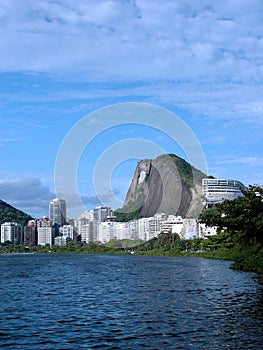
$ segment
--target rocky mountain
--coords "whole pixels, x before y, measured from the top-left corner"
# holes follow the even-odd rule
[[[28,221],[32,219],[32,217],[26,214],[22,211],[15,208],[2,200],[0,200],[0,224],[4,223],[5,222],[16,222],[23,225],[26,225]]]
[[[146,159],[139,162],[136,168],[133,179],[126,196],[124,206],[116,211],[117,218],[124,221],[140,217],[150,217],[157,213],[163,212],[167,214],[181,215],[183,217],[197,217],[201,212],[203,208],[202,187],[202,179],[208,176],[198,170],[183,159],[173,154],[165,154],[153,159]]]

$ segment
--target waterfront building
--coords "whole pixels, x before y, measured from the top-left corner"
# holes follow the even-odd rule
[[[217,226],[207,226],[203,223],[199,223],[199,238],[203,238],[205,239],[209,237],[210,236],[216,235],[218,230]]]
[[[22,244],[23,242],[23,235],[22,228],[21,224],[19,224],[15,222],[6,222],[1,225],[1,243],[7,242],[8,241],[14,244]]]
[[[84,226],[89,224],[90,220],[86,218],[82,217],[78,218],[75,222],[75,228],[77,232],[77,235],[81,235],[82,238],[83,232],[83,228]]]
[[[168,215],[167,219],[162,221],[161,222],[160,226],[161,228],[161,232],[170,233],[172,233],[180,235],[181,232],[183,228],[183,220],[181,216],[169,215]]]
[[[37,227],[36,220],[29,220],[28,223],[28,225],[24,227],[24,245],[28,247],[35,246],[37,245]]]
[[[81,228],[80,235],[81,233],[81,241],[85,243],[90,243],[95,242],[93,241],[97,239],[94,238],[93,225],[93,221],[89,221],[89,219],[86,224],[82,225]],[[83,220],[82,218],[81,220]]]
[[[210,206],[216,203],[220,203],[226,200],[233,200],[239,197],[243,197],[242,191],[245,187],[241,182],[237,180],[227,179],[220,179],[206,178],[202,180],[202,194],[204,195],[206,202],[206,206]]]
[[[52,227],[52,223],[47,216],[45,216],[41,218],[36,220],[37,230],[37,239],[38,245],[40,245],[44,246],[48,244],[51,246],[53,243],[55,232],[54,228]]]
[[[53,227],[41,226],[43,227],[38,227],[37,231],[38,235],[38,245],[44,246],[48,245],[52,246],[53,245],[54,235],[55,231]]]
[[[58,236],[54,238],[54,245],[59,246],[66,246],[66,245],[71,239],[69,237],[63,236]]]
[[[144,241],[147,241],[149,239],[150,221],[153,218],[140,218],[138,221],[138,238]]]
[[[102,222],[97,224],[97,240],[103,243],[106,243],[110,241],[111,240],[116,239],[116,235],[115,230],[116,223],[114,222]]]
[[[165,221],[167,219],[167,215],[164,213],[157,213],[152,217],[150,218],[149,225],[149,233],[146,240],[148,240],[158,236],[161,232],[161,222]]]
[[[138,224],[139,220],[134,219],[126,223],[126,226],[127,234],[130,240],[135,240],[139,239],[139,231]]]
[[[58,226],[58,227],[62,226],[66,224],[66,201],[62,199],[58,198],[54,198],[56,199],[51,200],[49,206],[49,217],[52,223],[52,225]]]
[[[194,239],[199,237],[199,227],[197,220],[193,218],[184,218],[186,219],[182,219],[183,223],[183,228],[179,235],[180,238],[189,240]]]
[[[59,228],[59,236],[67,237],[72,240],[74,239],[74,229],[72,225],[64,225]]]
[[[40,227],[51,227],[52,225],[52,224],[48,217],[47,216],[43,216],[43,217],[36,220],[37,230]]]
[[[127,228],[126,230],[126,226],[127,226],[125,222],[115,222],[115,233],[116,239],[120,240],[129,239],[128,232]]]

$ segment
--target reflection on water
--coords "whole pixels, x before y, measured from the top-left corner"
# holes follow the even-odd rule
[[[30,255],[0,256],[2,275],[0,289],[0,345],[12,349],[188,349],[261,349],[263,342],[263,288],[257,283],[256,274],[238,272],[229,269],[229,262],[196,258],[82,255],[44,256]]]

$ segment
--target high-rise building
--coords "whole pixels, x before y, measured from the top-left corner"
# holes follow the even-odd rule
[[[52,223],[52,225],[59,226],[59,227],[65,225],[66,223],[66,201],[62,199],[58,198],[54,198],[56,199],[51,200],[49,206],[49,217]]]
[[[104,222],[109,218],[113,216],[113,209],[109,207],[98,206],[100,207],[96,207],[93,212],[93,219],[98,223]]]
[[[86,243],[90,243],[94,241],[94,238],[93,233],[94,235],[93,228],[93,221],[89,221],[87,224],[83,225],[82,224],[81,231],[81,241]]]
[[[14,244],[22,244],[23,242],[23,235],[22,228],[21,224],[20,224],[13,222],[6,222],[1,225],[1,243],[8,241]]]
[[[41,226],[43,227],[38,227],[38,231],[37,229],[38,235],[38,245],[44,246],[48,245],[52,246],[53,245],[54,235],[54,229],[53,227],[49,227]]]
[[[37,227],[36,220],[30,220],[28,223],[28,225],[24,227],[24,245],[29,247],[38,245],[37,244]]]
[[[38,245],[40,245],[44,246],[48,244],[51,246],[53,244],[54,234],[54,229],[52,226],[52,224],[48,217],[42,217],[42,218],[36,220],[37,226],[37,237]]]

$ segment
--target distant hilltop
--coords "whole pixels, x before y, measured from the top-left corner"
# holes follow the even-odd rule
[[[197,217],[202,212],[204,205],[204,201],[202,195],[202,179],[208,176],[181,158],[173,154],[165,154],[153,159],[146,159],[139,162],[137,166],[123,206],[115,212],[119,220],[128,220],[134,218],[154,216],[154,214],[162,212],[168,215],[173,214],[179,215],[183,217]]]
[[[29,215],[20,210],[17,209],[12,206],[4,201],[0,199],[0,225],[4,223],[5,222],[15,222],[24,226],[28,223],[28,221],[32,219],[33,218]]]

